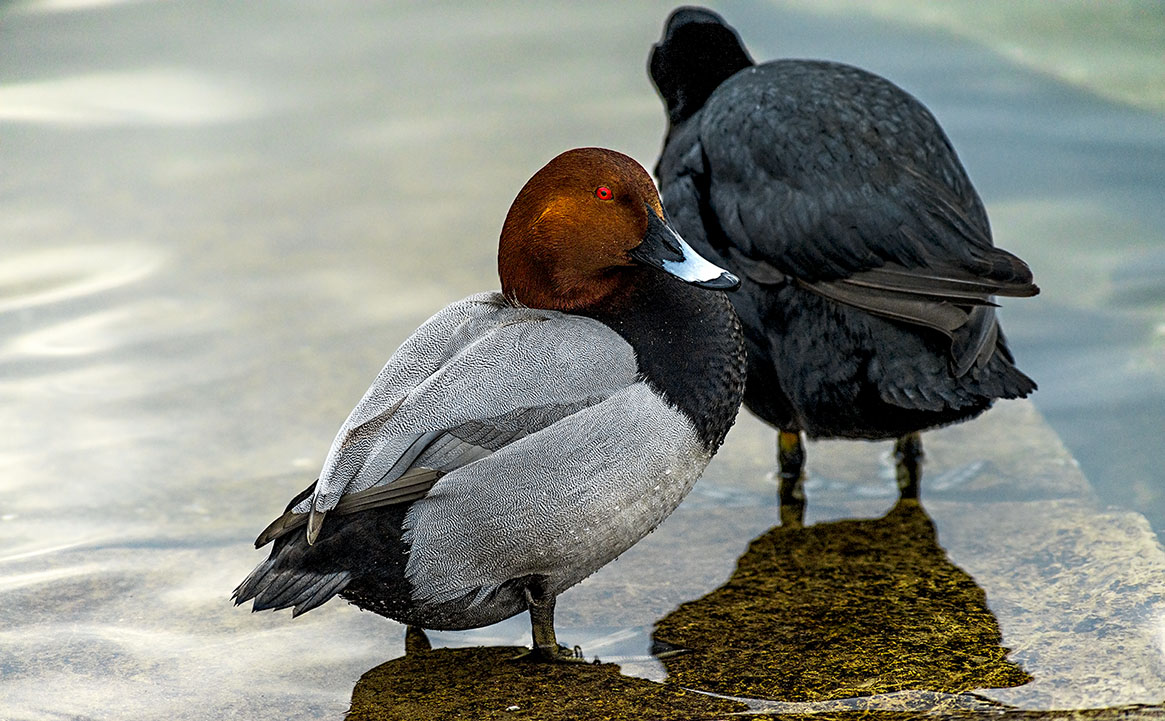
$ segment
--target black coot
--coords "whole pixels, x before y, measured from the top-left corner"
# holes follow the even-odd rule
[[[921,446],[918,431],[978,416],[998,398],[1026,397],[1037,385],[1017,369],[995,316],[993,296],[1031,297],[1039,292],[1026,263],[994,245],[984,207],[938,122],[919,101],[883,77],[838,62],[783,60],[755,65],[732,28],[717,14],[701,8],[681,8],[672,13],[650,59],[650,75],[666,105],[669,127],[656,171],[664,205],[677,229],[698,251],[741,277],[744,285],[730,297],[742,321],[748,343],[749,363],[745,405],[776,429],[783,501],[798,499],[805,455],[801,438],[895,439],[902,493],[916,493]]]

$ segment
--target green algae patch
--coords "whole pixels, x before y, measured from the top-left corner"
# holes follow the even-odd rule
[[[1032,678],[1007,658],[997,621],[987,608],[985,594],[967,574],[951,563],[937,541],[935,528],[916,500],[902,500],[883,518],[774,528],[753,541],[728,582],[706,596],[681,606],[656,624],[655,641],[687,649],[691,652],[662,658],[672,684],[726,695],[789,701],[818,701],[909,690],[924,690],[955,694],[974,689],[1020,686]]]
[[[671,685],[623,676],[615,664],[547,664],[513,660],[525,649],[502,647],[422,650],[385,663],[365,673],[354,688],[348,719],[355,721],[406,719],[410,721],[461,719],[577,719],[581,720],[634,719],[711,719],[746,710],[746,705],[679,689]]]

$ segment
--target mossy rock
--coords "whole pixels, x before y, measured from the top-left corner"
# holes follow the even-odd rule
[[[353,691],[349,721],[365,721],[399,719],[411,721],[463,719],[613,720],[618,719],[714,719],[747,709],[744,704],[687,691],[675,686],[622,676],[615,664],[548,664],[513,660],[525,649],[504,647],[487,647],[414,651],[365,672]]]

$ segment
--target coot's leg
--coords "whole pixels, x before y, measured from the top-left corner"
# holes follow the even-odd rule
[[[800,431],[792,432],[780,430],[778,434],[777,444],[778,476],[778,496],[780,507],[780,518],[783,526],[800,526],[803,522],[805,506],[805,496],[803,488],[805,453]]]
[[[526,584],[525,593],[531,620],[533,641],[533,647],[531,653],[522,657],[534,660],[557,662],[580,662],[584,660],[581,654],[558,644],[554,628],[554,619],[555,597],[546,587],[546,578],[542,576],[532,576]]]
[[[896,463],[896,475],[901,499],[917,499],[919,495],[919,487],[921,476],[921,466],[924,455],[920,432],[915,432],[903,436],[897,439],[894,450],[894,456]]]
[[[406,655],[414,654],[425,651],[431,650],[431,643],[422,627],[413,625],[408,625],[406,630],[405,641],[405,649]]]

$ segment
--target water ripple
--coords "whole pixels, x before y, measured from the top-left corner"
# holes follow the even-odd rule
[[[52,124],[98,126],[123,125],[175,126],[202,125],[233,121],[254,116],[258,110],[253,93],[229,89],[221,80],[181,68],[153,68],[144,70],[87,74],[10,84],[0,86],[0,120]]]
[[[0,313],[83,297],[134,283],[156,271],[161,264],[161,257],[156,253],[140,247],[116,245],[97,247],[64,247],[30,252],[6,258],[0,266]]]

